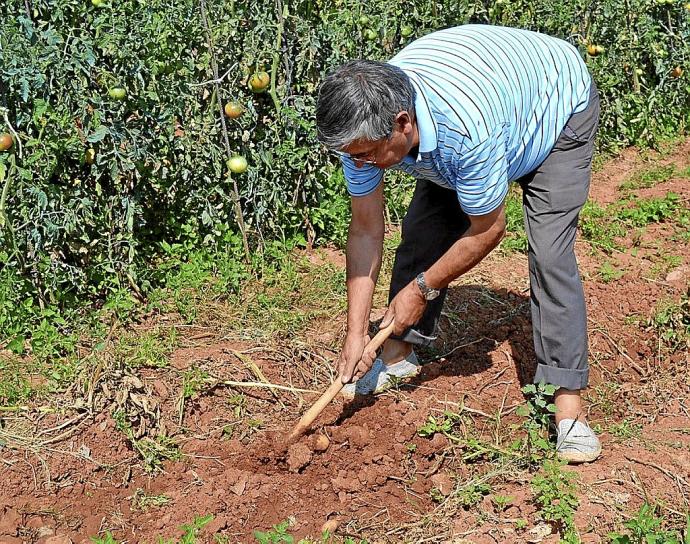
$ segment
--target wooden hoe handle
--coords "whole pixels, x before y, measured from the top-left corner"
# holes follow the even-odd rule
[[[329,387],[305,414],[301,418],[288,437],[288,444],[292,443],[302,435],[325,408],[341,390],[343,385],[339,375],[334,382]],[[378,331],[378,332],[365,347],[364,350],[372,350],[377,351],[393,331],[394,323],[394,319],[388,326]]]

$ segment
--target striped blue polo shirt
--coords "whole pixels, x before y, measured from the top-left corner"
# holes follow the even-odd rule
[[[406,47],[388,62],[401,68],[409,77],[416,90],[415,111],[420,140],[417,157],[407,156],[394,167],[420,179],[425,179],[455,191],[463,211],[469,215],[483,215],[495,210],[505,199],[509,182],[533,171],[545,160],[570,116],[585,109],[588,104],[591,80],[585,64],[576,48],[562,40],[531,31],[484,25],[465,25],[432,33],[417,40]],[[357,169],[351,159],[343,156],[342,161],[349,192],[353,196],[363,196],[372,192],[383,179],[383,169],[367,164]]]

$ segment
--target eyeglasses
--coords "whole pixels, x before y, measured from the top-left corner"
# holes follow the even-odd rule
[[[337,150],[328,150],[340,158],[345,158],[360,163],[374,165],[376,164],[376,158],[374,154],[368,155],[370,157],[366,159],[350,155],[349,153]]]

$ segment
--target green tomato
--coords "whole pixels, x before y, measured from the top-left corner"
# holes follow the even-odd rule
[[[365,35],[368,40],[373,41],[377,39],[378,37],[378,33],[375,31],[371,29],[370,29],[366,31]]]
[[[228,167],[231,172],[236,174],[240,174],[245,172],[248,168],[248,164],[246,158],[240,155],[235,155],[228,160]]]
[[[369,18],[367,15],[364,15],[360,16],[358,21],[360,25],[365,26],[369,24]]]
[[[126,96],[126,91],[124,88],[118,87],[114,87],[110,89],[109,90],[109,95],[112,99],[119,100],[123,100]]]
[[[93,164],[95,161],[96,156],[96,152],[94,148],[91,148],[87,149],[84,155],[84,162],[89,165]]]
[[[401,35],[404,37],[408,37],[412,35],[414,31],[414,30],[411,26],[407,25],[406,25],[401,28]]]

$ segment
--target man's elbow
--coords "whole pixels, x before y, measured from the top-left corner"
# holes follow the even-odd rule
[[[503,238],[506,236],[507,230],[505,221],[497,221],[489,230],[488,234],[489,234],[492,249],[498,246]]]

